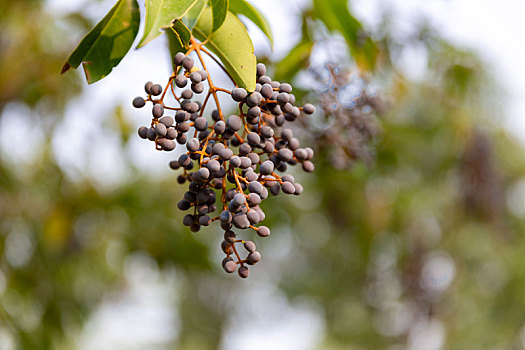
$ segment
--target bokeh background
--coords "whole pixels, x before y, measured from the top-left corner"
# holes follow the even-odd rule
[[[109,77],[88,87],[81,71],[59,75],[60,68],[78,41],[112,6],[113,1],[0,0],[0,349],[17,349],[521,349],[525,348],[525,68],[521,34],[525,29],[520,2],[508,0],[491,3],[462,0],[436,1],[352,0],[345,22],[326,9],[333,5],[346,11],[345,0],[251,1],[270,21],[275,39],[273,50],[260,31],[247,21],[259,57],[279,81],[293,81],[298,98],[316,103],[319,111],[295,130],[302,142],[317,149],[315,174],[294,173],[306,189],[301,197],[276,197],[265,201],[266,225],[272,228],[271,238],[255,240],[264,257],[246,281],[221,271],[221,230],[212,226],[193,234],[182,225],[176,203],[183,193],[167,163],[178,154],[162,154],[135,135],[137,127],[148,123],[149,113],[131,108],[131,98],[142,93],[144,81],[165,83],[170,73],[170,61],[164,38],[128,55]]]

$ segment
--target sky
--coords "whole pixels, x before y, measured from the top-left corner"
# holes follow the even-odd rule
[[[525,2],[514,0],[487,1],[461,0],[353,0],[352,7],[363,22],[372,25],[378,21],[381,11],[387,7],[393,8],[401,25],[426,16],[453,42],[474,49],[489,65],[505,92],[501,106],[506,109],[494,118],[525,143],[525,47],[519,44],[525,31],[525,22],[522,18],[525,8]],[[86,137],[72,139],[57,135],[54,145],[59,161],[71,176],[89,176],[95,179],[101,188],[109,190],[126,172],[125,166],[119,163],[118,148],[106,147],[108,143],[115,145],[119,142],[110,135],[99,135],[97,125],[114,107],[116,100],[129,107],[126,111],[136,128],[147,121],[142,112],[131,108],[130,102],[133,97],[142,93],[144,81],[163,82],[169,74],[169,61],[167,55],[162,54],[164,39],[158,39],[145,47],[128,55],[109,77],[85,89],[85,93],[72,103],[66,113],[65,126],[83,129]],[[108,296],[90,319],[80,340],[82,349],[136,349],[145,346],[157,349],[177,335],[177,314],[172,310],[170,292],[177,289],[176,278],[168,279],[158,274],[155,265],[145,256],[132,256],[127,264],[129,288],[122,294]],[[272,280],[262,277],[246,287],[246,295],[253,300],[264,300],[249,314],[257,315],[253,321],[256,327],[242,325],[242,314],[228,332],[236,337],[227,337],[222,347],[229,350],[243,349],[248,342],[251,349],[276,349],[301,350],[314,349],[322,338],[323,325],[318,308],[313,304],[305,301],[292,304],[276,289],[272,289]],[[308,1],[302,0],[253,0],[252,2],[269,20],[274,33],[275,45],[273,53],[259,30],[252,25],[248,26],[255,44],[256,52],[281,57],[299,40],[299,20],[296,16]],[[154,174],[160,174],[167,171],[166,163],[174,156],[152,151],[150,144],[136,138],[126,151],[132,153],[137,166]],[[439,349],[444,335],[440,324],[427,324],[420,330],[427,338],[413,336],[412,349]],[[49,0],[48,9],[58,14],[76,10],[85,1],[79,0]],[[92,2],[84,10],[95,19],[101,18],[114,1],[110,0],[103,2]],[[417,78],[421,71],[416,65],[408,64],[404,68],[407,74]],[[4,134],[9,134],[8,122],[4,122]],[[9,144],[9,138],[2,137],[3,147]],[[89,109],[92,119],[85,119],[85,111]],[[258,283],[266,285],[264,290],[257,289]],[[89,142],[91,152],[84,152]],[[107,157],[115,160],[108,166]],[[17,110],[5,113],[21,114]],[[100,102],[93,106],[92,100]]]

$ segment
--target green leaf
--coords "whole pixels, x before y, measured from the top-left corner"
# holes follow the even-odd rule
[[[253,44],[244,25],[234,14],[228,12],[226,19],[221,27],[209,37],[212,27],[212,13],[211,9],[205,8],[197,24],[193,30],[194,36],[205,43],[205,46],[218,56],[228,72],[238,86],[245,88],[249,91],[254,91],[256,83],[256,59]]]
[[[178,52],[183,52],[185,53],[188,49],[191,36],[191,32],[180,20],[176,20],[170,27],[164,29],[167,34],[168,38],[171,61],[173,58]],[[173,68],[176,69],[175,65]]]
[[[189,45],[191,37],[191,32],[186,25],[183,24],[181,20],[177,20],[172,23],[172,25],[168,28],[170,28],[176,33],[177,33],[186,51],[189,47]]]
[[[303,69],[308,65],[309,59],[313,45],[313,42],[309,40],[303,40],[294,47],[290,51],[287,56],[277,63],[274,78],[280,81],[291,81],[299,71]]]
[[[157,37],[162,33],[161,28],[169,26],[174,19],[179,19],[186,15],[195,4],[201,0],[178,0],[174,1],[166,0],[146,0],[146,10],[144,34],[137,47],[138,48],[142,47]]]
[[[211,0],[211,5],[213,17],[213,27],[212,31],[214,32],[220,28],[224,22],[226,18],[228,11],[229,1],[227,0]]]
[[[139,7],[136,0],[119,0],[106,15],[82,40],[70,56],[64,65],[61,72],[63,74],[72,67],[76,69],[82,63],[89,85],[103,78],[109,74],[115,66],[117,66],[131,47],[139,29],[140,19]]]
[[[189,29],[193,29],[199,19],[202,12],[206,4],[207,0],[197,0],[196,4],[192,7],[184,17],[183,20],[186,25]]]
[[[345,39],[349,47],[350,53],[360,67],[364,69],[374,69],[378,51],[377,47],[371,39],[363,37],[364,31],[362,24],[351,14],[348,8],[347,0],[333,0],[329,1],[321,0],[314,0],[314,12],[330,31],[337,31],[341,33]]]
[[[269,40],[273,48],[273,37],[270,25],[266,19],[258,10],[245,0],[229,0],[229,10],[233,13],[237,15],[242,15],[246,17],[259,27]]]

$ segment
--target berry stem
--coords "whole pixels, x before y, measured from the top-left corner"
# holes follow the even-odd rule
[[[205,143],[203,147],[203,151],[204,149],[205,151],[207,147],[211,137],[213,136],[214,132],[213,130],[208,137],[206,139]],[[200,158],[199,164],[201,164],[202,165],[204,154],[204,150],[203,153],[201,153]]]

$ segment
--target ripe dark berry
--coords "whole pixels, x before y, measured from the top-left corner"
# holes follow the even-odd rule
[[[297,183],[293,183],[293,184],[295,188],[295,190],[294,195],[298,195],[302,194],[303,190],[303,186],[301,184]]]
[[[194,60],[190,57],[186,56],[182,61],[182,66],[188,71],[192,69],[194,65]]]
[[[160,123],[158,123],[155,127],[155,132],[158,137],[162,137],[166,136],[167,130],[166,126],[164,124]]]
[[[266,237],[270,235],[270,231],[268,227],[264,226],[260,226],[257,231],[257,234],[261,237]]]
[[[198,139],[195,138],[189,139],[186,144],[186,148],[191,152],[196,152],[200,147],[200,143]]]
[[[182,52],[178,52],[174,57],[173,61],[175,65],[179,66],[181,65],[183,60],[186,56]]]
[[[211,218],[207,215],[204,215],[198,218],[200,219],[198,220],[199,224],[200,225],[204,226],[208,226],[211,222]]]
[[[250,224],[254,225],[255,224],[259,223],[260,219],[259,218],[259,214],[255,211],[251,210],[253,211],[248,211],[246,215]]]
[[[217,172],[220,170],[220,166],[221,166],[219,162],[215,159],[210,159],[206,165],[206,167],[212,172]]]
[[[165,116],[161,118],[160,117],[159,122],[163,124],[167,127],[171,127],[173,125],[174,121],[172,117],[169,116]]]
[[[249,193],[247,203],[251,206],[257,205],[261,203],[261,199],[259,195],[255,193]]]
[[[233,243],[236,239],[236,235],[233,231],[229,230],[228,230],[224,232],[224,240],[230,243]]]
[[[178,123],[176,127],[179,132],[184,133],[188,131],[190,127],[188,122],[183,122],[185,123]]]
[[[196,84],[201,82],[202,78],[201,74],[197,71],[194,72],[190,74],[190,79],[192,82],[192,83]]]
[[[291,194],[295,193],[295,188],[291,182],[286,181],[282,184],[281,188],[283,192],[287,194]]]
[[[197,72],[201,75],[201,81],[206,81],[208,77],[208,73],[204,70],[201,70]]]
[[[176,144],[174,141],[164,138],[160,139],[159,138],[158,142],[161,147],[164,151],[171,151],[175,149],[176,145]]]
[[[266,66],[262,63],[258,63],[256,66],[256,71],[258,76],[262,76],[266,74]]]
[[[261,256],[259,252],[255,251],[248,255],[248,260],[252,263],[256,263],[260,261],[261,260]]]
[[[191,86],[192,91],[198,94],[202,93],[204,90],[204,84],[202,83],[192,83]]]
[[[254,118],[259,117],[261,113],[261,109],[257,106],[256,106],[249,108],[247,112],[247,116],[250,118]]]
[[[235,168],[240,167],[241,163],[241,161],[240,157],[236,156],[232,156],[230,160],[230,165],[234,167]]]
[[[224,123],[225,122],[220,120],[215,123],[214,128],[215,133],[219,135],[223,134],[226,128],[226,124]]]
[[[307,160],[308,161],[304,161],[302,165],[303,170],[307,172],[313,172],[315,170],[315,166],[314,165],[311,161]]]
[[[291,160],[293,156],[293,152],[289,149],[287,148],[283,148],[278,151],[278,157],[285,162]]]
[[[281,83],[279,88],[279,92],[290,93],[292,92],[292,86],[290,84],[286,83]]]
[[[141,108],[145,106],[146,102],[143,97],[137,97],[132,101],[132,105],[136,108]]]
[[[263,193],[263,187],[261,183],[257,181],[251,181],[248,186],[248,190],[252,193],[260,194]]]
[[[245,249],[249,252],[251,253],[255,251],[256,250],[256,246],[254,242],[252,241],[246,241],[244,244]]]
[[[144,126],[143,126],[138,129],[138,133],[139,137],[143,138],[141,139],[145,139],[147,138],[148,128]]]
[[[182,133],[181,133],[179,134],[178,134],[176,138],[177,142],[177,143],[181,144],[185,144],[187,139],[187,138],[186,134]]]
[[[298,149],[300,145],[300,143],[298,139],[294,137],[288,141],[288,147],[289,149],[294,151]]]
[[[169,128],[165,137],[170,140],[175,140],[178,134],[176,130],[177,129]]]
[[[244,266],[241,266],[238,270],[238,274],[241,278],[245,278],[249,277],[249,271],[248,267]]]
[[[187,84],[187,77],[183,75],[179,75],[175,78],[175,82],[176,86],[180,88],[184,88]]]
[[[259,77],[258,81],[261,85],[264,84],[270,84],[271,82],[271,78],[267,76],[263,75],[264,76]]]
[[[164,112],[164,107],[160,104],[155,104],[152,109],[152,113],[153,117],[158,118],[162,117],[162,116]]]
[[[242,88],[234,88],[232,91],[231,95],[233,100],[237,102],[242,102],[248,95],[248,94],[246,90]]]
[[[278,95],[276,99],[277,101],[280,105],[283,105],[289,102],[289,95],[286,93],[281,93],[279,94]]]
[[[232,221],[233,217],[231,213],[227,210],[224,210],[220,215],[220,220],[221,222],[230,223]]]
[[[200,178],[202,180],[206,180],[208,179],[210,175],[210,171],[206,168],[200,168],[196,173],[199,179]]]
[[[248,133],[247,138],[248,143],[252,146],[256,146],[259,145],[260,141],[260,137],[257,133],[253,132],[249,132],[251,133]]]
[[[221,151],[220,151],[219,155],[221,159],[226,160],[230,160],[233,156],[233,152],[232,150],[228,148],[229,149],[225,149]]]
[[[303,112],[306,114],[313,114],[315,111],[315,106],[309,103],[308,103],[303,106]]]
[[[269,84],[264,84],[262,87],[260,92],[263,97],[266,98],[270,98],[273,94],[274,91],[273,90],[272,86]]]
[[[256,106],[260,104],[263,98],[261,94],[258,92],[256,91],[252,93],[246,98],[246,104],[251,107]]]
[[[235,272],[237,268],[237,264],[230,258],[227,258],[230,260],[228,260],[223,263],[223,267],[224,269],[227,273],[231,273]]]
[[[283,129],[281,133],[281,137],[284,141],[288,141],[293,137],[293,133],[291,129]]]
[[[274,170],[274,163],[268,160],[266,161],[264,161],[259,168],[259,171],[264,175],[270,175]]]
[[[154,84],[150,81],[148,81],[148,82],[144,84],[146,85],[144,87],[145,91],[147,94],[151,94],[151,88],[153,85]]]
[[[182,98],[185,99],[191,99],[193,96],[193,92],[190,90],[184,90],[181,95]]]
[[[228,117],[227,121],[227,125],[231,130],[236,131],[240,130],[241,129],[243,124],[241,119],[239,116],[235,115],[232,115]]]
[[[162,92],[162,86],[158,84],[153,84],[150,89],[151,95],[156,96],[160,95]]]
[[[149,128],[147,132],[147,138],[151,141],[155,141],[155,140],[157,136],[154,128]]]
[[[202,131],[207,129],[208,125],[206,118],[202,117],[197,117],[199,118],[195,119],[194,126],[197,130]]]

